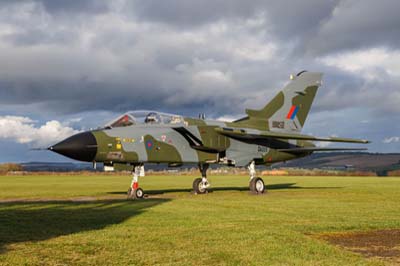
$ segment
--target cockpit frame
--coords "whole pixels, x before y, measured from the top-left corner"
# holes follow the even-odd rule
[[[150,110],[138,110],[136,111],[129,111],[123,114],[112,120],[103,127],[107,128],[111,128],[124,127],[136,125],[176,125],[185,124],[184,118],[180,115],[166,113]]]

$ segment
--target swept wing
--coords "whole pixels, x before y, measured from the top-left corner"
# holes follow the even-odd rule
[[[318,141],[331,142],[354,143],[365,144],[370,143],[370,141],[361,139],[344,138],[332,137],[317,137],[308,135],[287,133],[285,132],[263,131],[255,130],[249,130],[233,128],[228,128],[225,127],[221,128],[217,128],[215,129],[218,133],[232,138],[246,140],[263,139],[267,140],[272,139],[297,140]]]

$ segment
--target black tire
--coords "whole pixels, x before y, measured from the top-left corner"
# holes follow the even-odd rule
[[[193,182],[193,192],[196,194],[203,194],[207,193],[207,189],[206,188],[202,188],[201,186],[202,182],[202,178],[196,178]]]
[[[259,177],[256,177],[251,180],[249,185],[250,191],[251,192],[255,194],[263,194],[265,191],[265,185],[263,179]]]
[[[132,192],[132,188],[130,187],[127,192],[127,198],[130,199],[134,198],[134,194]]]
[[[250,192],[255,193],[255,179],[257,178],[254,178],[250,180],[249,184],[249,188]]]
[[[135,198],[140,199],[142,199],[144,196],[144,192],[141,188],[137,188],[136,190],[135,188],[134,194]]]

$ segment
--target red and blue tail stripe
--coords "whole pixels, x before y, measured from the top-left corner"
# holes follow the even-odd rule
[[[287,115],[286,118],[287,119],[293,120],[296,116],[296,115],[300,108],[298,107],[300,106],[297,106],[293,105]]]

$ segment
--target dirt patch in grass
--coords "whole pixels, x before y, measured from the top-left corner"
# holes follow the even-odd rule
[[[366,257],[377,257],[381,258],[390,259],[396,264],[400,265],[400,229],[392,229],[388,230],[380,230],[364,232],[338,233],[320,235],[319,238],[323,239],[329,242],[329,243],[343,247],[351,251],[359,253]]]

